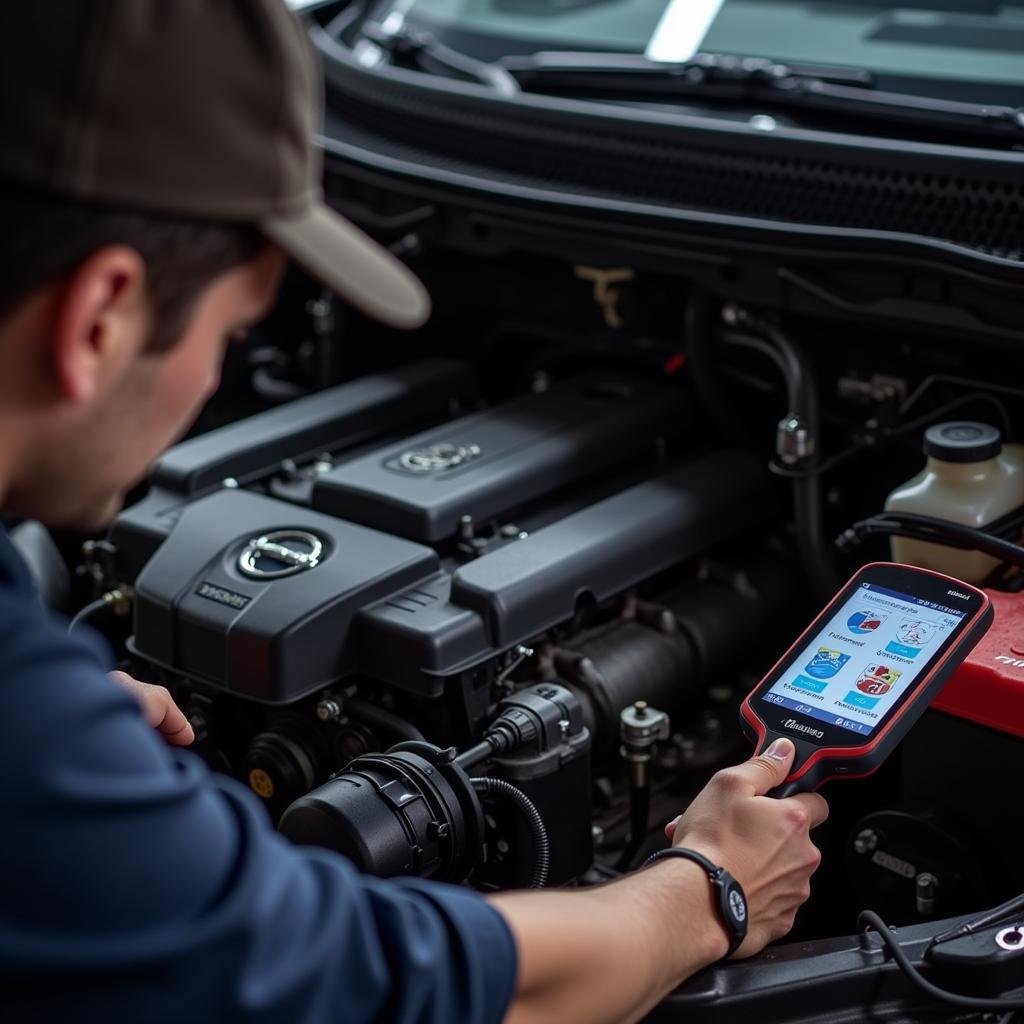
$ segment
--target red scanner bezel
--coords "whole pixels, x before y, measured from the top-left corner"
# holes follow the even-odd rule
[[[771,731],[772,738],[783,736],[792,740],[797,748],[797,767],[782,784],[812,791],[831,778],[863,778],[877,770],[895,745],[924,710],[920,705],[920,697],[929,690],[927,705],[985,632],[992,620],[991,602],[983,590],[932,570],[886,562],[873,562],[859,569],[836,594],[745,698],[740,708],[742,720],[756,736],[755,753],[764,749],[770,731],[769,726],[756,711],[753,702],[775,684],[781,672],[788,669],[796,653],[817,636],[838,605],[846,600],[872,571],[902,570],[928,577],[978,598],[978,605],[946,643],[950,645],[942,655],[901,698],[895,713],[878,728],[878,733],[860,745],[820,746],[801,736]],[[910,721],[905,720],[912,709],[917,712]]]

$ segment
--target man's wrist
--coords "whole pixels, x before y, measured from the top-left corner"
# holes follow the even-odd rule
[[[696,967],[687,963],[689,970],[700,969],[721,960],[728,954],[732,939],[719,915],[714,896],[713,888],[706,872],[695,862],[677,856],[655,862],[648,870],[656,873],[659,883],[663,878],[667,885],[674,886],[680,895],[685,895],[687,905],[679,908],[681,919],[687,922],[686,939],[691,955],[695,954],[700,964]]]

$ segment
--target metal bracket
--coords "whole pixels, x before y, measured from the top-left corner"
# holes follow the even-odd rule
[[[619,303],[621,296],[621,289],[618,285],[634,280],[636,271],[629,267],[605,268],[579,265],[574,268],[576,277],[593,283],[593,300],[601,308],[606,325],[613,330],[621,329],[624,325],[624,321],[619,310]]]

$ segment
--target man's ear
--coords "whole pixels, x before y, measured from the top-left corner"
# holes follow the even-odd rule
[[[90,400],[112,382],[141,350],[149,327],[149,313],[145,290],[145,264],[138,252],[128,246],[110,245],[96,251],[78,266],[61,288],[53,325],[51,353],[61,397],[78,402]]]

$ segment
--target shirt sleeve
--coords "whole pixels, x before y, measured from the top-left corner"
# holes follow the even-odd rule
[[[419,880],[385,881],[361,875],[345,859],[326,851],[293,847],[274,832],[256,796],[231,779],[211,774],[194,755],[172,753],[146,725],[134,699],[107,679],[100,654],[79,637],[68,637],[27,603],[0,602],[0,716],[5,736],[0,750],[0,993],[11,1020],[112,1020],[248,1022],[302,1024],[380,1022],[500,1022],[513,995],[517,954],[508,926],[498,912],[472,891]]]

